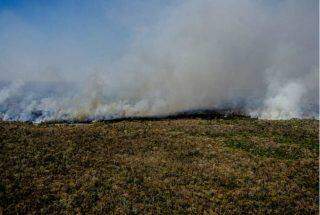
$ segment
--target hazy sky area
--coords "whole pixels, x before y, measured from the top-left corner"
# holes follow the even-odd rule
[[[162,11],[178,2],[170,0],[152,0],[148,1],[140,0],[95,0],[91,1],[79,0],[0,0],[0,46],[1,50],[0,57],[1,79],[9,79],[17,77],[35,79],[35,77],[30,78],[31,73],[35,74],[42,73],[63,73],[69,78],[73,78],[76,70],[79,75],[89,72],[85,70],[101,69],[100,67],[106,66],[124,54],[131,43],[136,34],[140,34],[144,29],[157,21]],[[25,72],[27,77],[23,77],[23,70],[33,70],[33,72]]]
[[[234,111],[240,110],[251,116],[270,119],[282,119],[319,117],[319,4],[317,0],[173,0],[57,0],[53,1],[45,0],[0,0],[0,81],[11,84],[0,86],[0,118],[6,120],[39,121],[80,118],[101,119],[127,116],[168,115],[187,110],[225,108]],[[67,89],[52,83],[68,83]]]
[[[178,5],[182,4],[184,0],[94,0],[90,1],[80,0],[0,0],[0,46],[1,50],[0,57],[0,79],[8,80],[18,78],[23,79],[40,80],[57,76],[74,80],[75,75],[82,76],[93,71],[108,67],[113,62],[126,53],[127,49],[131,46],[136,35],[141,35],[144,31],[149,30],[166,16],[166,12]],[[260,1],[271,9],[275,10],[281,0]]]

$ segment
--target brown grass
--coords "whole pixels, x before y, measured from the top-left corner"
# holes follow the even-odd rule
[[[33,124],[0,122],[0,207],[4,214],[27,213],[98,213],[133,214],[148,213],[152,214],[167,213],[221,213],[234,214],[245,213],[318,214],[318,120],[267,121],[246,119],[219,120],[182,119],[178,120],[138,121],[125,121],[109,123],[99,123],[72,125],[62,124]]]

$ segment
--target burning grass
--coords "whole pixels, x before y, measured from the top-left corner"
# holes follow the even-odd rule
[[[1,152],[0,163],[0,200],[1,210],[6,214],[34,212],[49,213],[67,213],[76,212],[85,213],[112,212],[117,214],[130,213],[201,213],[205,212],[226,213],[307,213],[318,214],[318,120],[269,121],[241,118],[229,119],[183,119],[141,120],[110,122],[99,122],[88,124],[38,124],[0,122],[0,148]]]

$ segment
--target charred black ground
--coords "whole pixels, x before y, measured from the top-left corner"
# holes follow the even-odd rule
[[[151,116],[117,116],[113,118],[107,119],[102,119],[94,120],[90,119],[80,120],[76,119],[68,120],[55,120],[44,122],[44,124],[65,123],[70,124],[79,123],[83,123],[102,122],[109,123],[125,121],[152,121],[167,120],[190,119],[202,119],[206,120],[215,119],[223,119],[252,118],[240,111],[236,111],[228,109],[201,109],[199,110],[195,110],[183,111],[173,114],[169,115]]]

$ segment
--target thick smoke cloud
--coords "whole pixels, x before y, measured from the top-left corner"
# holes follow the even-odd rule
[[[0,117],[5,120],[27,120],[36,121],[74,119],[107,119],[116,117],[165,115],[187,110],[225,108],[266,119],[281,119],[319,117],[318,108],[319,79],[318,48],[318,2],[314,0],[307,1],[287,0],[269,3],[252,0],[229,0],[225,1],[213,0],[201,0],[197,1],[183,1],[162,11],[157,20],[150,24],[140,27],[121,56],[107,64],[85,64],[91,56],[76,46],[67,47],[68,52],[82,53],[69,60],[44,54],[44,58],[39,58],[38,50],[43,52],[39,44],[28,44],[28,48],[32,51],[30,55],[21,57],[20,52],[25,43],[20,41],[21,45],[15,45],[17,38],[9,38],[4,46],[8,52],[0,55],[7,59],[0,61],[0,78],[12,80],[4,83],[0,92]],[[3,19],[8,17],[2,14],[2,26],[7,27],[0,32],[1,37],[12,33]],[[33,37],[42,37],[35,29],[25,27],[22,31],[28,31]],[[17,81],[24,77],[31,77],[23,84]],[[63,82],[62,73],[66,74],[68,82]],[[61,73],[51,68],[64,68]]]

